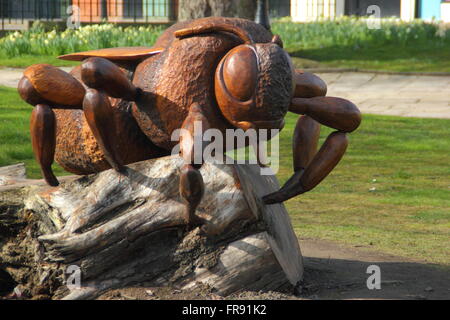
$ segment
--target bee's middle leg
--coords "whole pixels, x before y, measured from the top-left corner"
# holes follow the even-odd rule
[[[94,57],[85,60],[82,65],[81,72],[81,76],[82,80],[88,87],[83,103],[83,108],[88,124],[92,131],[109,164],[117,171],[123,171],[124,167],[120,154],[117,149],[117,132],[111,105],[108,96],[123,99],[129,101],[135,101],[139,94],[140,90],[136,88],[117,65],[103,58]]]
[[[106,94],[95,89],[87,89],[83,104],[83,110],[88,124],[96,140],[106,159],[113,169],[121,173],[124,169],[123,161],[119,153],[117,146],[117,139],[115,121],[111,104],[109,99]]]

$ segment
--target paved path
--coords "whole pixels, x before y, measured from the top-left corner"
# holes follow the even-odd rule
[[[25,69],[15,68],[8,68],[0,67],[0,85],[16,88],[18,83],[22,76],[23,70]],[[73,68],[68,67],[64,67],[60,69],[62,69],[68,72]]]
[[[19,80],[20,80],[21,76],[21,69],[11,68],[1,68],[0,71],[0,85],[11,87],[16,87]]]
[[[361,73],[349,72],[347,73],[319,73],[318,75],[327,82],[329,88],[328,95],[349,99],[357,105],[363,113],[417,117],[442,118],[450,118],[450,77],[444,76],[420,76],[385,74]],[[16,87],[22,73],[22,69],[8,68],[1,68],[0,73],[0,85]],[[62,68],[67,71],[71,68]]]
[[[360,73],[348,72],[350,73],[327,73],[317,74],[328,83],[328,95],[340,97],[348,99],[355,103],[363,113],[367,113],[385,115],[392,115],[414,117],[441,118],[450,118],[450,77],[444,76],[418,76],[386,74]]]

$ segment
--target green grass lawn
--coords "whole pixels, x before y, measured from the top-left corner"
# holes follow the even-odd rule
[[[436,48],[425,46],[398,47],[394,45],[385,45],[380,47],[357,48],[332,46],[320,48],[302,49],[287,48],[292,57],[297,68],[354,68],[362,70],[395,71],[393,72],[450,72],[450,46],[442,48]]]
[[[354,245],[366,246],[377,250],[430,262],[449,265],[450,229],[450,120],[424,119],[365,115],[361,126],[351,137],[349,149],[343,160],[327,179],[314,190],[287,202],[287,207],[291,215],[295,230],[300,237],[326,239]],[[21,162],[26,162],[28,177],[40,178],[39,169],[32,156],[28,126],[31,107],[22,102],[14,89],[0,87],[0,166]],[[291,138],[297,116],[289,114],[280,140],[281,152],[279,179],[283,182],[290,176],[292,163]],[[322,132],[322,141],[331,130],[324,128]],[[56,174],[65,173],[55,164]]]
[[[39,167],[33,156],[29,130],[29,124],[32,107],[24,102],[20,99],[16,89],[0,86],[0,166],[22,162],[26,165],[28,178],[41,178]],[[54,168],[56,174],[67,174],[55,163]]]
[[[380,28],[369,30],[366,19],[353,17],[345,17],[335,20],[328,20],[305,23],[294,23],[284,18],[273,23],[273,32],[281,35],[286,49],[294,58],[295,65],[300,68],[312,67],[317,68],[354,68],[368,70],[412,72],[450,72],[450,26],[443,24],[439,25],[418,20],[410,22],[401,22],[386,18],[381,20]]]
[[[291,216],[295,230],[300,237],[307,237],[325,239],[370,247],[386,252],[414,258],[419,258],[429,262],[450,264],[450,120],[406,118],[386,116],[364,115],[361,127],[350,136],[350,145],[346,155],[336,169],[313,191],[291,200],[285,203]],[[280,162],[279,178],[283,183],[291,174],[291,165],[290,135],[295,124],[295,117],[291,115],[287,119],[287,125],[280,142],[282,158]],[[321,136],[322,141],[331,130],[324,129]]]
[[[42,63],[49,64],[60,67],[67,67],[74,66],[79,64],[79,62],[73,61],[58,60],[56,56],[34,55],[23,55],[15,57],[8,57],[5,55],[0,53],[0,67],[25,68],[33,64],[37,64]]]

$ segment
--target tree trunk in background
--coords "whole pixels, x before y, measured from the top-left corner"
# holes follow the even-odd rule
[[[218,0],[180,0],[179,3],[178,20],[182,21],[212,16],[237,17],[254,20],[256,8],[256,0],[232,0],[228,1]]]

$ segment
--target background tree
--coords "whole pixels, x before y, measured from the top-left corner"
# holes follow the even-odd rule
[[[227,1],[219,0],[179,0],[178,20],[181,21],[211,16],[238,17],[254,20],[256,9],[256,0],[231,0]]]

